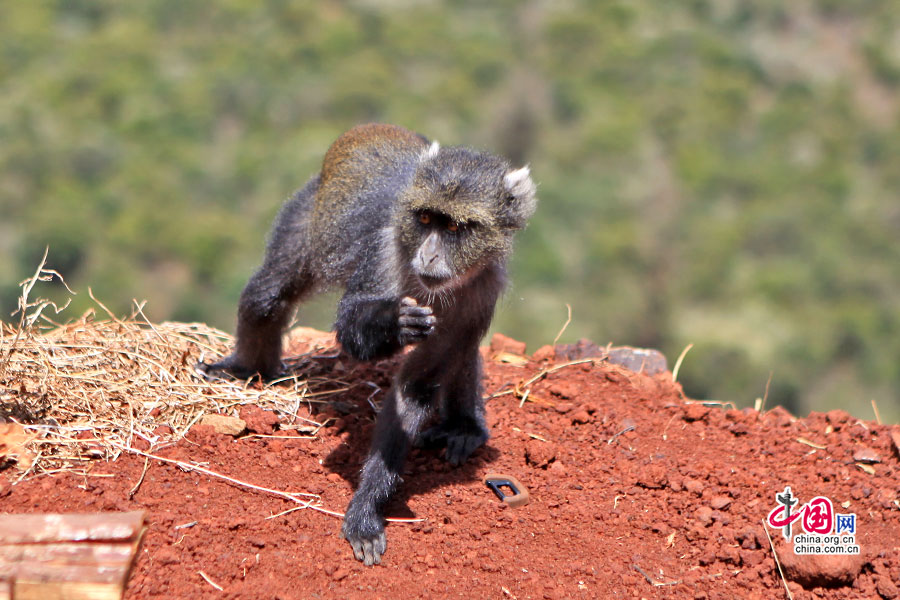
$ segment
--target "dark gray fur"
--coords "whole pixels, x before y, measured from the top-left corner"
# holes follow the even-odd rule
[[[240,377],[275,378],[281,371],[281,337],[296,303],[316,291],[342,284],[345,290],[337,310],[336,334],[345,351],[361,361],[387,357],[412,344],[378,416],[370,452],[363,468],[359,486],[346,512],[341,534],[351,543],[356,558],[368,564],[379,563],[385,548],[383,509],[398,483],[409,445],[415,442],[446,448],[446,460],[458,466],[487,440],[478,345],[490,324],[497,299],[506,282],[505,265],[513,234],[534,210],[534,187],[525,169],[508,182],[503,176],[512,171],[504,160],[465,148],[448,148],[426,154],[427,141],[393,126],[363,126],[345,134],[329,150],[322,170],[282,207],[271,232],[264,262],[245,287],[239,305],[235,353],[215,364],[201,366],[205,372],[226,371]],[[452,276],[426,285],[427,273],[418,272],[411,262],[432,232],[435,257],[451,266]],[[426,227],[418,219],[424,209],[435,221]],[[458,234],[445,228],[450,222],[462,224]],[[423,431],[434,415],[438,424]]]

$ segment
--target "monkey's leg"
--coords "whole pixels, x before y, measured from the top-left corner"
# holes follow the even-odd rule
[[[229,372],[240,379],[258,375],[267,380],[276,378],[281,372],[282,335],[289,322],[293,307],[302,294],[309,288],[309,280],[296,271],[265,265],[253,275],[244,289],[239,303],[236,347],[233,353],[221,361],[205,367],[206,372],[219,370]]]
[[[351,545],[355,557],[366,565],[379,564],[386,549],[383,509],[401,479],[400,475],[411,442],[416,436],[430,413],[434,394],[434,387],[422,381],[404,384],[402,373],[384,403],[376,422],[375,431],[369,455],[362,469],[359,486],[347,509],[342,528],[342,535]]]
[[[217,363],[198,366],[205,372],[226,371],[240,378],[247,378],[258,374],[264,379],[273,379],[281,373],[282,334],[289,323],[293,308],[314,286],[316,280],[308,271],[305,258],[306,230],[308,211],[318,185],[318,178],[314,178],[283,206],[272,228],[263,264],[250,279],[242,292],[239,302],[236,347],[232,354]]]
[[[465,351],[455,368],[448,373],[445,380],[445,396],[441,422],[422,433],[419,443],[428,447],[446,447],[445,459],[452,465],[462,464],[473,452],[487,441],[489,434],[485,421],[485,412],[483,399],[481,359],[476,342],[475,346]]]

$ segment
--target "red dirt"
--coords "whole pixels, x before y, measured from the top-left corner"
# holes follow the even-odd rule
[[[0,472],[3,512],[48,512],[144,509],[150,523],[125,598],[380,598],[417,597],[505,598],[786,598],[762,523],[775,504],[774,496],[789,485],[802,504],[818,494],[833,500],[836,512],[857,514],[857,541],[863,556],[836,588],[788,581],[794,599],[895,599],[900,578],[900,506],[897,502],[900,467],[889,427],[858,421],[840,410],[796,420],[780,408],[761,414],[686,403],[669,372],[651,377],[601,362],[566,366],[532,385],[528,403],[509,393],[487,401],[492,438],[465,466],[452,470],[434,452],[412,451],[405,481],[388,515],[425,518],[421,523],[388,525],[388,549],[382,565],[368,569],[353,559],[348,543],[339,538],[340,519],[308,509],[266,519],[293,506],[290,502],[152,460],[137,492],[130,496],[145,466],[144,457],[125,455],[115,462],[93,462],[88,477],[64,473],[8,484],[16,475]],[[325,507],[342,512],[351,496],[373,425],[369,380],[386,390],[395,362],[359,366],[343,359],[326,361],[344,380],[356,383],[342,400],[356,405],[347,415],[328,408],[335,420],[314,439],[234,438],[197,426],[178,445],[154,451],[160,456],[199,463],[209,469],[269,488],[319,493]],[[506,390],[554,364],[549,358],[520,365],[486,361],[486,394]],[[521,508],[506,508],[480,480],[488,470],[513,475],[531,490],[531,503]],[[770,530],[781,560],[796,568],[815,567],[812,557],[795,557],[778,530]],[[877,455],[873,475],[854,464],[854,454],[866,449]],[[201,577],[200,570],[225,590],[219,591]]]

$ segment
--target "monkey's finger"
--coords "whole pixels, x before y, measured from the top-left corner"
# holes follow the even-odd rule
[[[380,562],[380,555],[384,554],[386,550],[386,534],[383,530],[375,540],[375,549],[379,556],[379,564]]]
[[[400,339],[403,345],[421,342],[434,332],[434,327],[430,327],[426,329],[410,327],[400,327]]]
[[[433,314],[433,309],[429,306],[404,306],[406,305],[400,307],[400,315],[424,316],[428,316]]]
[[[401,301],[400,312],[401,315],[424,316],[432,315],[433,313],[431,306],[425,305],[419,305],[415,299],[406,297]]]
[[[410,327],[424,329],[429,329],[434,327],[437,321],[436,317],[432,315],[419,316],[415,315],[401,314],[398,320],[401,327]]]

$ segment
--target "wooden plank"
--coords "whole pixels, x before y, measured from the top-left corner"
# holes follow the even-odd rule
[[[15,586],[13,600],[121,600],[124,590],[123,586],[104,584],[78,583],[25,583],[17,582]]]
[[[18,599],[18,587],[24,584],[68,583],[111,584],[117,586],[124,586],[130,564],[108,565],[77,565],[55,564],[32,564],[24,563],[18,565],[15,573],[14,588],[17,593],[13,596]]]
[[[100,541],[130,541],[137,538],[143,526],[144,516],[142,511],[123,513],[83,513],[61,514],[10,514],[0,515],[0,545],[59,542]]]
[[[131,543],[110,544],[106,543],[89,543],[23,544],[0,546],[0,566],[4,563],[25,562],[34,563],[39,562],[73,564],[126,564],[130,562],[133,550]]]
[[[144,514],[140,512],[125,513],[51,514],[0,515],[0,600],[119,600],[122,596],[144,532]]]

